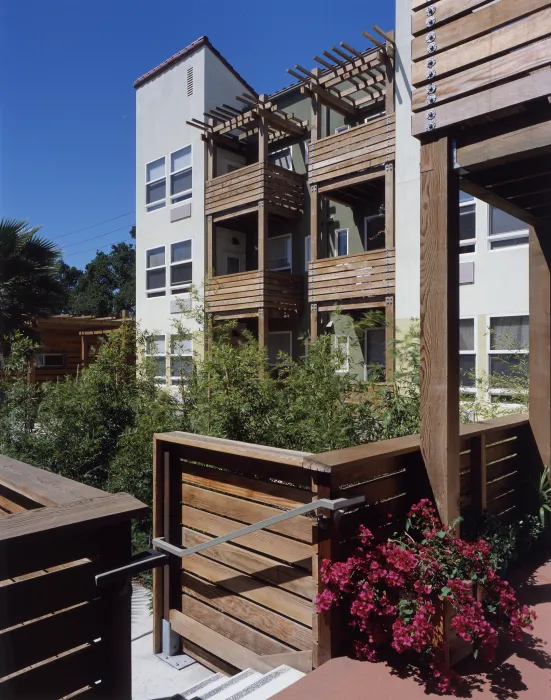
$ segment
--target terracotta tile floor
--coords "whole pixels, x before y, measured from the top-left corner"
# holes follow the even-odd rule
[[[525,603],[535,608],[538,617],[534,630],[527,638],[526,642],[502,643],[498,651],[498,664],[491,667],[472,660],[464,662],[457,669],[467,679],[467,688],[458,696],[483,700],[551,700],[551,550],[547,556],[534,555],[528,565],[510,575],[511,581],[518,589],[519,598]],[[438,696],[427,691],[425,686],[406,674],[401,675],[384,663],[373,664],[340,657],[324,665],[275,697],[280,700],[419,700]]]

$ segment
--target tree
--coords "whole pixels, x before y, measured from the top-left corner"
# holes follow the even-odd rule
[[[135,308],[135,248],[130,244],[123,242],[113,245],[109,253],[98,251],[95,258],[87,264],[85,270],[79,277],[74,288],[70,293],[68,306],[70,313],[81,315],[92,315],[100,317],[111,316],[119,316],[123,310],[133,313]]]
[[[69,307],[71,296],[74,291],[79,280],[83,273],[81,270],[74,266],[70,266],[61,260],[59,268],[59,274],[61,282],[64,288],[65,296],[64,302],[61,308],[58,309],[58,313],[70,313]]]
[[[40,227],[30,227],[26,222],[3,218],[0,222],[0,341],[5,342],[10,336],[24,328],[28,320],[34,317],[45,317],[57,311],[64,303],[64,288],[60,280],[59,272],[60,254],[54,243],[37,235]]]

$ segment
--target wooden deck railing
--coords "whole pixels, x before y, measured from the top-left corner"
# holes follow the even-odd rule
[[[551,93],[551,73],[540,68],[549,66],[551,49],[549,9],[546,2],[520,2],[516,0],[504,0],[496,4],[479,1],[434,3],[427,14],[427,3],[423,0],[412,0],[412,81],[415,88],[412,98],[413,118],[413,135],[420,136],[426,131],[439,130],[519,105],[540,98],[545,98]]]
[[[304,212],[304,196],[305,178],[301,175],[275,165],[267,163],[254,163],[206,182],[205,198],[207,215],[214,215],[231,210],[238,210],[252,206],[257,206],[260,201],[280,215],[292,218]]]
[[[395,291],[395,249],[382,249],[358,254],[328,258],[309,262],[309,278],[308,283],[309,303],[333,306],[339,301],[389,295],[393,295]]]
[[[131,556],[130,519],[145,516],[148,508],[127,494],[111,495],[0,455],[0,697],[4,700],[58,699],[82,691],[77,697],[111,700],[131,700],[130,587],[98,590],[95,583],[95,575],[128,563]]]
[[[395,115],[383,115],[368,122],[351,128],[347,131],[327,137],[311,143],[309,149],[308,177],[310,182],[318,184],[343,176],[351,176],[358,172],[384,165],[395,160]]]
[[[322,559],[346,557],[355,546],[354,539],[359,523],[369,526],[379,538],[388,536],[402,528],[410,505],[423,497],[432,497],[417,435],[315,455],[177,432],[155,435],[154,535],[178,546],[193,546],[318,498],[346,498],[365,495],[365,505],[324,521],[305,515],[182,559],[171,557],[170,573],[154,572],[154,631],[156,650],[161,648],[161,621],[164,616],[182,638],[184,650],[211,667],[230,672],[249,667],[264,670],[284,662],[306,671],[341,653],[346,640],[340,620],[315,613],[314,597],[322,588],[319,575]],[[461,497],[463,505],[511,518],[518,516],[529,444],[529,428],[527,416],[507,416],[490,422],[461,426]]]
[[[302,288],[302,276],[267,270],[254,270],[252,271],[214,277],[207,282],[205,293],[208,313],[218,314],[256,314],[260,308],[264,308],[271,314],[293,314],[299,311]]]

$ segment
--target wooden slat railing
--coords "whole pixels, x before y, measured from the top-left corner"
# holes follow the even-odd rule
[[[361,171],[382,166],[395,160],[395,115],[383,115],[358,126],[353,127],[347,131],[321,139],[310,144],[309,151],[308,178],[311,183],[321,184],[326,181],[345,176],[349,176]]]
[[[209,313],[237,314],[251,312],[256,314],[261,307],[271,312],[283,314],[299,313],[303,276],[268,270],[257,270],[252,271],[214,277],[206,283],[205,293],[207,309]]]
[[[95,575],[128,563],[131,555],[130,519],[145,516],[148,508],[127,494],[112,495],[0,455],[0,697],[4,700],[29,700],[33,698],[62,698],[78,691],[81,698],[131,699],[130,629],[130,588],[98,590],[95,584]]]
[[[214,215],[231,210],[238,210],[252,206],[257,206],[259,202],[263,201],[265,205],[277,211],[281,216],[294,217],[304,212],[304,196],[305,178],[298,174],[278,166],[267,163],[254,163],[206,182],[205,198],[206,210],[206,215]]]
[[[395,293],[395,249],[381,249],[353,255],[335,257],[310,262],[308,283],[309,303],[333,305],[340,300],[347,300],[390,295]]]
[[[551,64],[551,10],[547,2],[540,0],[521,2],[517,0],[504,0],[490,5],[483,0],[446,0],[432,4],[434,13],[427,17],[426,4],[420,5],[414,0],[412,8],[412,81],[415,88],[412,98],[413,118],[413,134],[419,136],[427,130],[438,130],[542,97],[547,97],[551,91],[551,72],[538,70]]]
[[[155,435],[154,537],[163,537],[176,546],[193,546],[318,498],[348,498],[365,495],[366,503],[320,525],[315,517],[302,516],[182,559],[171,557],[170,570],[154,572],[154,630],[156,650],[161,650],[161,618],[170,619],[172,627],[181,635],[185,651],[213,668],[229,672],[251,667],[264,671],[271,663],[269,657],[285,658],[285,662],[307,671],[343,651],[342,622],[328,614],[316,614],[313,599],[322,588],[319,575],[322,559],[346,557],[354,547],[358,524],[369,526],[379,538],[387,537],[402,528],[409,507],[421,498],[432,496],[420,449],[419,435],[405,437],[314,455],[184,433]],[[499,419],[461,427],[462,474],[461,487],[463,504],[506,517],[514,517],[520,502],[523,475],[519,467],[527,457],[529,428],[527,416],[506,416]],[[167,500],[166,484],[171,484]],[[170,590],[168,600],[162,590]]]

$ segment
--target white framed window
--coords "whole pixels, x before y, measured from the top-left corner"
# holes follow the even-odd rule
[[[293,170],[292,151],[290,146],[285,148],[270,152],[268,155],[268,163],[275,165],[288,170]]]
[[[350,126],[346,124],[344,125],[342,125],[335,128],[334,133],[337,134],[343,133],[349,130],[350,128]]]
[[[171,336],[170,347],[171,356],[170,359],[170,366],[171,384],[174,386],[186,381],[192,370],[192,339],[182,339],[177,336]]]
[[[154,368],[154,372],[155,382],[159,384],[166,384],[166,344],[164,335],[158,335],[147,338],[146,347],[146,354],[152,363]]]
[[[476,248],[476,202],[472,196],[460,191],[460,254],[474,253]]]
[[[476,389],[476,379],[475,375],[476,367],[475,318],[465,318],[459,320],[459,346],[460,356],[459,360],[460,374],[460,383],[461,391],[465,393],[473,393]]]
[[[377,214],[364,218],[364,230],[363,243],[365,251],[372,250],[379,248],[385,247],[385,214]]]
[[[291,272],[292,266],[292,255],[291,234],[284,234],[284,235],[273,237],[268,239],[268,269],[275,271],[286,271]]]
[[[146,292],[148,298],[165,296],[166,292],[166,275],[165,252],[165,246],[155,248],[146,251]]]
[[[384,327],[366,328],[364,332],[364,380],[384,381],[386,365],[386,330]]]
[[[172,294],[176,294],[188,290],[192,283],[192,240],[187,240],[171,244],[170,273],[170,285]]]
[[[65,354],[61,353],[39,353],[35,355],[35,368],[65,368]]]
[[[305,239],[305,272],[308,272],[309,268],[309,263],[311,259],[311,236],[306,236]]]
[[[170,154],[170,166],[171,170],[170,181],[170,191],[171,203],[175,204],[190,199],[192,196],[192,147],[190,145]]]
[[[268,361],[271,366],[277,365],[278,359],[281,352],[291,357],[292,355],[292,331],[275,331],[268,333]]]
[[[386,112],[383,110],[376,112],[365,117],[364,119],[364,123],[369,123],[369,122],[382,116],[385,114],[385,113]]]
[[[496,250],[515,247],[529,244],[529,231],[527,225],[518,219],[490,205],[489,210],[489,240],[490,250]]]
[[[528,361],[529,349],[529,316],[525,315],[494,316],[489,319],[488,348],[488,370],[490,377],[494,378],[490,392],[493,396],[508,395],[507,389],[501,389],[495,385],[495,378],[501,376],[513,379],[519,372],[524,361]]]
[[[333,256],[335,257],[348,255],[348,229],[338,229],[334,231],[332,239],[333,252]]]
[[[146,164],[146,208],[148,212],[156,210],[164,207],[166,203],[166,173],[165,156]]]
[[[350,363],[350,340],[349,336],[341,336],[333,335],[333,341],[335,352],[339,354],[339,364],[336,370],[339,373],[346,373],[349,371]]]

